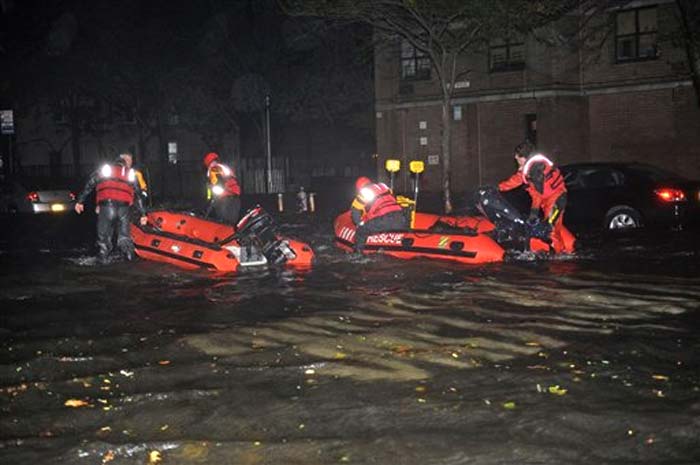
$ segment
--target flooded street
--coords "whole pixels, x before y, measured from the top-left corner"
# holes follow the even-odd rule
[[[317,254],[317,265],[308,272],[276,269],[252,271],[236,276],[184,271],[168,265],[144,261],[95,266],[87,242],[77,236],[40,244],[0,242],[0,304],[2,311],[0,330],[0,464],[336,464],[487,464],[700,463],[700,263],[697,231],[583,238],[577,255],[544,262],[523,257],[497,265],[470,266],[422,260],[404,261],[384,257],[352,258],[334,248],[330,221],[289,218],[282,229],[310,242]]]

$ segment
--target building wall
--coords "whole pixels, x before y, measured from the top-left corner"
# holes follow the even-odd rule
[[[454,191],[467,191],[479,185],[492,184],[511,174],[515,167],[512,148],[525,138],[525,114],[537,114],[537,147],[560,164],[582,161],[635,160],[667,167],[689,177],[700,179],[700,149],[694,140],[700,132],[700,111],[695,102],[683,51],[668,41],[668,32],[677,27],[673,2],[663,2],[658,7],[658,19],[660,56],[654,60],[629,63],[615,63],[614,40],[608,40],[600,48],[599,37],[589,37],[585,47],[548,47],[539,41],[527,39],[526,70],[489,73],[487,53],[473,54],[465,58],[473,69],[466,79],[469,85],[456,90],[452,104],[462,107],[462,121],[452,121],[451,180]],[[441,103],[436,80],[401,82],[398,45],[377,49],[375,75],[378,163],[380,170],[384,159],[397,156],[405,161],[412,158],[427,160],[428,155],[441,155]],[[441,189],[441,165],[427,165],[423,187],[437,192]],[[579,19],[568,17],[558,27],[570,32]],[[400,85],[411,84],[410,92],[399,92]],[[419,146],[420,136],[428,137],[428,146]],[[427,130],[419,130],[419,120],[427,120]]]

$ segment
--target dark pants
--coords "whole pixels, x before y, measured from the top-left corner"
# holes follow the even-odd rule
[[[408,229],[409,227],[409,221],[404,212],[402,211],[395,211],[365,222],[364,225],[357,227],[355,237],[355,249],[358,253],[363,251],[366,243],[367,237],[375,233],[386,231]]]
[[[134,246],[130,231],[130,206],[122,203],[106,202],[102,202],[99,206],[99,210],[97,222],[97,235],[98,257],[101,262],[106,262],[113,248],[113,239],[115,226],[117,230],[117,246],[120,251],[127,259],[132,260],[134,253]]]
[[[238,223],[241,204],[240,197],[238,196],[224,196],[226,197],[217,198],[214,202],[213,206],[215,218],[223,223],[234,226]]]

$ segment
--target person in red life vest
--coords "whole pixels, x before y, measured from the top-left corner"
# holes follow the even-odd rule
[[[528,222],[532,223],[540,219],[540,211],[544,214],[544,225],[549,229],[548,234],[553,250],[558,253],[571,253],[574,249],[575,238],[562,223],[567,199],[567,192],[564,179],[561,173],[547,157],[539,153],[534,153],[534,148],[530,142],[526,141],[516,147],[514,155],[519,170],[508,179],[498,184],[499,191],[508,191],[524,185],[532,200]]]
[[[120,155],[116,162],[105,164],[93,173],[77,198],[74,210],[80,215],[84,210],[84,203],[89,194],[95,189],[98,218],[97,223],[97,235],[98,259],[100,263],[107,263],[113,247],[113,236],[115,225],[117,229],[117,247],[127,260],[132,260],[134,256],[134,246],[130,231],[130,208],[135,203],[141,216],[139,221],[143,225],[147,224],[147,219],[138,183],[132,166],[133,158],[131,154],[126,153]]]
[[[351,215],[353,222],[357,226],[355,236],[355,251],[362,253],[368,236],[378,232],[393,230],[409,229],[408,219],[389,188],[383,183],[373,183],[368,177],[359,177],[355,185],[357,193],[351,207]]]
[[[217,153],[211,152],[206,154],[203,160],[204,164],[207,169],[207,180],[208,182],[207,197],[210,202],[210,209],[214,208],[215,216],[219,221],[235,226],[238,222],[241,204],[240,199],[241,189],[234,172],[232,168],[218,161],[219,157]]]

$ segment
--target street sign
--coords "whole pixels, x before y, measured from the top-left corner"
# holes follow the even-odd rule
[[[177,142],[168,142],[168,160],[170,164],[177,164],[178,159],[178,155]]]
[[[0,131],[3,135],[8,134],[6,135],[14,134],[14,129],[13,110],[0,110]]]

